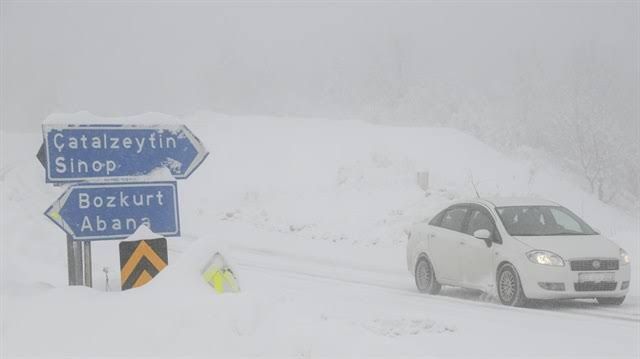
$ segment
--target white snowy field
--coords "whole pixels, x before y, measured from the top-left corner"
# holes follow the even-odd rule
[[[1,357],[168,357],[172,356],[215,357],[257,356],[276,357],[447,357],[638,357],[640,353],[640,311],[639,286],[640,224],[637,216],[603,204],[582,190],[578,178],[551,166],[535,152],[524,150],[506,156],[460,131],[443,128],[386,127],[351,121],[233,117],[203,112],[182,120],[206,145],[211,155],[189,179],[178,182],[183,238],[169,238],[169,267],[145,287],[120,293],[117,241],[93,242],[94,289],[67,286],[65,235],[41,214],[65,189],[44,184],[44,170],[34,156],[42,140],[41,133],[2,133],[0,250]],[[632,292],[621,307],[600,307],[589,301],[571,301],[525,309],[503,307],[486,295],[458,289],[445,289],[440,296],[419,295],[405,266],[405,229],[449,201],[474,195],[468,176],[472,172],[483,196],[533,195],[547,198],[569,207],[632,254]],[[199,278],[200,268],[217,249],[223,252],[239,274],[242,293],[218,295]],[[426,196],[415,184],[416,171],[430,171],[430,196]],[[104,266],[110,269],[111,291],[105,292]]]

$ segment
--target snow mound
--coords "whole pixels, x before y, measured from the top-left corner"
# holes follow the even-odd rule
[[[393,337],[434,333],[438,334],[443,333],[456,332],[455,326],[443,325],[428,319],[404,319],[376,319],[360,324],[366,329],[375,334],[387,337]]]
[[[133,116],[105,117],[97,115],[87,111],[80,111],[75,113],[54,113],[50,115],[44,120],[43,124],[49,125],[58,124],[72,124],[95,125],[119,125],[124,124],[147,125],[170,124],[181,125],[180,119],[170,115],[154,112],[150,112]]]
[[[626,249],[633,258],[640,258],[640,224],[634,216],[606,205],[581,189],[574,177],[550,165],[501,153],[472,137],[452,129],[378,126],[354,121],[257,117],[253,118],[201,113],[178,121],[188,126],[213,153],[188,180],[178,182],[183,237],[168,239],[169,265],[145,286],[119,293],[118,241],[100,241],[92,243],[94,289],[67,286],[65,235],[41,213],[66,189],[44,184],[44,171],[34,156],[42,140],[41,132],[2,134],[0,253],[3,355],[86,357],[99,351],[103,356],[257,356],[413,356],[494,353],[493,342],[476,340],[489,332],[501,334],[506,326],[511,330],[502,355],[538,355],[529,347],[531,333],[557,355],[575,355],[577,349],[592,355],[627,354],[638,348],[636,333],[614,321],[590,322],[574,317],[550,316],[498,307],[492,297],[447,290],[438,298],[418,295],[405,267],[406,230],[413,222],[422,221],[453,200],[474,196],[471,180],[477,183],[482,196],[535,196],[550,199],[570,208]],[[241,293],[217,295],[201,277],[202,267],[215,252],[221,252],[239,277]],[[51,116],[47,124],[70,119],[106,124],[105,119],[81,114]],[[129,123],[153,123],[170,121],[165,115],[150,114],[123,120]],[[425,192],[416,183],[416,172],[429,171],[429,188]],[[634,275],[631,296],[637,296],[640,282]],[[132,238],[147,238],[152,235],[141,228]],[[634,273],[640,272],[640,261],[634,260]],[[460,342],[472,342],[471,347],[458,348]],[[111,282],[110,291],[106,292],[106,274]],[[603,328],[595,335],[590,324]]]

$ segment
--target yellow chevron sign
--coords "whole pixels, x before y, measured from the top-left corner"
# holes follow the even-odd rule
[[[124,241],[119,244],[121,274],[121,286],[123,290],[139,287],[147,283],[168,265],[167,238],[157,238],[157,239],[134,241]]]

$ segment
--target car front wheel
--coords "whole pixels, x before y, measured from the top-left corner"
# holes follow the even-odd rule
[[[435,276],[435,272],[431,263],[426,256],[422,256],[418,261],[416,265],[415,272],[415,277],[416,285],[419,291],[423,293],[434,294],[438,294],[441,289],[441,285],[437,281]]]
[[[626,297],[624,296],[622,297],[600,297],[596,298],[598,303],[601,305],[621,305],[624,301]]]
[[[510,306],[521,307],[527,304],[527,299],[523,291],[519,276],[512,264],[506,264],[501,266],[497,276],[497,289],[499,298],[502,304]]]

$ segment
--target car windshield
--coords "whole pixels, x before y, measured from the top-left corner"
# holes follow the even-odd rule
[[[577,216],[567,209],[560,206],[511,206],[496,208],[502,222],[509,234],[515,236],[547,236],[570,235],[593,235],[598,234],[593,229]]]

